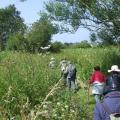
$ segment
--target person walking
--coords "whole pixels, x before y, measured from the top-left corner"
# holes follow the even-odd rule
[[[65,73],[67,74],[68,88],[70,93],[71,89],[72,85],[73,85],[74,94],[76,91],[76,82],[75,84],[76,77],[76,73],[77,71],[75,65],[70,61],[69,60],[68,65],[66,69],[66,72]]]
[[[65,86],[66,86],[67,80],[67,72],[66,74],[65,70],[66,72],[67,62],[66,58],[65,58],[61,60],[60,63],[61,72],[61,76],[63,80]]]
[[[50,60],[49,65],[49,67],[53,69],[53,67],[54,69],[56,65],[56,61],[54,57],[53,56]]]
[[[107,77],[106,82],[107,89],[105,90],[107,91],[104,98],[102,102],[96,103],[96,105],[94,111],[94,120],[120,120],[120,70],[118,66],[116,65],[114,65],[110,68],[112,69],[107,71],[111,73],[111,75]]]
[[[94,95],[95,99],[96,102],[100,102],[101,98],[101,97],[103,94],[103,92],[105,84],[105,75],[101,72],[100,67],[101,66],[96,66],[95,65],[94,70],[90,78],[89,83],[90,84],[92,84],[92,94]]]

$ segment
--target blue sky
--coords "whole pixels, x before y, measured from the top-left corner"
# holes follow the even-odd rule
[[[38,19],[39,19],[39,12],[42,10],[44,10],[44,2],[49,1],[47,0],[28,0],[24,2],[20,2],[20,0],[0,0],[0,8],[3,8],[11,4],[15,4],[15,5],[18,11],[19,10],[21,12],[21,16],[25,21],[26,24],[30,24],[34,22]],[[80,42],[82,40],[89,40],[89,31],[87,29],[79,28],[81,29],[77,29],[79,30],[75,32],[77,33],[72,34],[68,33],[61,34],[57,34],[52,37],[53,41],[69,42]]]

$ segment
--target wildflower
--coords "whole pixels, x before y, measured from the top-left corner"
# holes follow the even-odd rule
[[[9,86],[7,94],[8,98],[11,94],[12,92],[12,86]]]
[[[47,105],[43,105],[43,108],[46,109],[47,107]]]
[[[65,111],[65,109],[63,108],[60,110]]]
[[[73,113],[76,111],[73,110],[69,110]]]
[[[33,117],[35,116],[35,111],[33,110],[32,109],[30,113],[32,118]]]
[[[60,106],[62,104],[59,102],[57,102],[57,105]]]
[[[65,105],[66,110],[68,107],[68,105]]]
[[[56,111],[56,109],[53,109],[54,114]]]
[[[47,111],[46,109],[44,112],[45,114],[49,112]]]
[[[57,114],[53,114],[54,117],[57,117]]]

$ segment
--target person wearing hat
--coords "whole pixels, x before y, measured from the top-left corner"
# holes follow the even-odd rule
[[[110,70],[107,71],[110,73],[111,73],[111,75],[107,77],[105,90],[104,93],[105,94],[106,94],[112,91],[118,91],[116,90],[120,91],[120,70],[117,65],[112,65]]]
[[[120,120],[120,70],[118,66],[116,65],[112,65],[110,70],[107,71],[110,73],[111,73],[111,75],[107,77],[106,82],[106,91],[103,101],[96,104],[94,111],[94,120],[116,120]],[[117,119],[116,118],[117,116]]]
[[[56,64],[55,58],[53,56],[50,60],[49,66],[50,68],[54,68]]]

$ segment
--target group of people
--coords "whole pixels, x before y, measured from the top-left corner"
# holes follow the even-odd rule
[[[120,70],[118,66],[117,65],[113,65],[110,70],[107,71],[112,74],[107,77],[102,73],[99,66],[94,67],[94,70],[90,78],[89,83],[92,84],[92,93],[94,96],[96,101],[96,105],[94,111],[94,120],[120,120]],[[101,101],[102,95],[104,99],[102,100]]]
[[[106,77],[104,73],[102,72],[101,71],[100,66],[95,66],[88,82],[92,87],[92,93],[94,96],[96,103],[94,111],[94,120],[120,120],[120,70],[118,66],[119,65],[112,65],[110,70],[107,71],[112,74]],[[76,82],[75,84],[76,77],[76,73],[77,71],[75,66],[71,61],[67,61],[65,58],[60,61],[61,75],[62,79],[63,77],[64,85],[68,84],[68,90],[71,91],[71,86],[73,83],[73,91],[76,92]],[[54,58],[51,58],[51,60],[49,66],[49,67],[54,68],[56,63]]]
[[[66,58],[62,58],[64,59],[61,59],[59,67],[60,67],[61,71],[61,76],[63,80],[64,85],[66,86],[67,83],[68,85],[68,89],[70,93],[71,89],[72,87],[75,94],[76,90],[76,82],[75,84],[76,77],[76,73],[77,71],[75,66],[70,60],[69,62]],[[55,58],[52,57],[50,62],[49,65],[50,68],[54,68],[56,65],[56,63]]]

